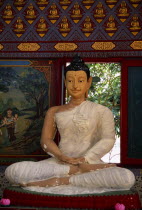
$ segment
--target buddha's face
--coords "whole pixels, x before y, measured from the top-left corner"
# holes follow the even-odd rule
[[[81,70],[77,71],[68,71],[66,74],[65,84],[69,94],[70,95],[74,98],[78,98],[77,99],[85,97],[85,94],[86,92],[90,87],[92,79],[91,76],[87,81],[87,76],[85,72]]]

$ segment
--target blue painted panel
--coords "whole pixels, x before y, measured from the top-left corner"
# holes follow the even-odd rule
[[[32,63],[28,60],[0,60],[0,65],[5,66],[27,66],[31,64]]]

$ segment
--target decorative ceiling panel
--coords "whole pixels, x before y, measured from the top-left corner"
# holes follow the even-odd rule
[[[141,46],[142,40],[142,0],[77,0],[73,1],[67,0],[34,0],[0,0],[0,53],[1,57],[25,57],[30,55],[30,57],[54,57],[70,55],[75,52],[79,52],[87,57],[89,56],[94,57],[100,57],[110,56],[110,52],[114,56],[120,56],[120,52],[125,51],[125,56],[134,56],[134,50],[135,52],[135,56],[141,56],[141,47],[134,47],[133,47],[132,43],[137,43]],[[23,51],[19,46],[25,46]],[[109,43],[113,43],[113,47],[109,46]]]

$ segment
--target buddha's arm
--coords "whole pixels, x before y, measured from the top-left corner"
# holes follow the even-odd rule
[[[56,132],[56,126],[54,118],[55,114],[56,110],[57,112],[58,107],[52,107],[47,111],[42,131],[41,140],[41,145],[43,149],[45,152],[50,154],[55,157],[61,161],[72,164],[77,164],[78,162],[79,161],[75,159],[77,158],[73,158],[63,155],[61,151],[57,145],[54,141],[54,139]]]
[[[57,108],[55,107],[53,107],[49,109],[46,114],[43,127],[42,130],[41,141],[41,145],[44,151],[51,154],[52,155],[56,157],[62,154],[61,153],[61,152],[58,147],[54,141],[54,139],[56,132],[56,125],[54,119],[54,115],[56,111]]]
[[[89,150],[88,151],[85,155],[85,159],[89,164],[94,163],[95,160],[96,164],[101,158],[111,150],[115,142],[115,134],[114,121],[114,117],[111,111],[107,108],[106,108],[102,116],[101,121],[101,137],[99,141]]]

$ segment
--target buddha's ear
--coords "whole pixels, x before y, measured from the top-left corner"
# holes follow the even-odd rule
[[[90,88],[92,81],[92,77],[90,75],[90,78],[88,80],[88,90]]]
[[[66,78],[64,78],[64,83],[66,88]]]

